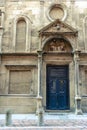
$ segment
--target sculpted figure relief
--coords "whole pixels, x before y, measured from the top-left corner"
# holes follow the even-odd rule
[[[72,48],[68,42],[62,39],[54,39],[50,41],[48,41],[50,42],[46,44],[44,48],[44,51],[49,52],[72,52]]]
[[[66,47],[64,42],[62,41],[63,42],[59,42],[55,41],[57,42],[51,42],[51,43],[48,48],[49,48],[49,51],[58,51],[59,52],[64,51],[65,52],[66,51]]]

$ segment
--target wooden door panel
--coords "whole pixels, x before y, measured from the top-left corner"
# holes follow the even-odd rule
[[[69,100],[66,99],[69,98],[69,85],[68,80],[69,82],[68,77],[68,66],[48,66],[47,69],[47,108],[49,109],[56,110],[54,109],[59,110],[61,110],[69,108]]]

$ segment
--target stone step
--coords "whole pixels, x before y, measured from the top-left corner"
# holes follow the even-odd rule
[[[0,128],[0,130],[87,130],[87,128],[81,127],[3,127],[5,128]]]

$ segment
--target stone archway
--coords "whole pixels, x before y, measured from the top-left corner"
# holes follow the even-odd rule
[[[69,66],[70,62],[69,64],[68,59],[69,54],[73,51],[73,49],[69,41],[63,37],[61,35],[60,37],[54,36],[54,37],[52,36],[45,40],[45,42],[43,44],[43,50],[46,54],[47,58],[46,60],[44,56],[44,62],[46,66],[46,109],[49,110],[70,110],[70,95],[69,88],[70,90],[69,75]],[[62,53],[62,58],[61,56]],[[60,60],[61,58],[61,62]],[[51,63],[50,61],[51,59]]]
[[[43,99],[44,105],[45,107],[46,105],[46,110],[53,110],[51,111],[58,110],[70,110],[71,108],[71,103],[72,97],[74,98],[71,91],[71,78],[72,78],[70,74],[71,68],[70,64],[71,66],[72,58],[73,47],[68,39],[63,36],[53,35],[55,36],[50,36],[43,41],[45,42],[42,42],[42,49],[44,53],[43,54],[43,70],[46,70],[43,73],[43,74],[45,78],[44,83],[45,89],[43,88],[42,87],[43,93],[44,96],[46,92],[46,97],[45,95]],[[61,88],[61,83],[59,82],[63,82],[62,87],[62,91]],[[54,91],[55,89],[55,93]],[[61,99],[61,103],[60,101]],[[65,102],[62,102],[63,101]]]

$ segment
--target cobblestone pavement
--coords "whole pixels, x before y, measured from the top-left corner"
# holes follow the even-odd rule
[[[39,127],[37,126],[38,118],[36,115],[24,115],[26,116],[20,115],[13,115],[12,118],[12,124],[8,127],[5,126],[5,115],[0,115],[0,130],[29,130],[27,129],[32,130],[41,130],[39,129],[44,130],[67,130],[65,129],[72,130],[87,130],[87,114],[83,115],[79,116],[81,115],[70,115],[72,114],[68,115],[46,115],[45,113],[44,120],[44,126]]]

